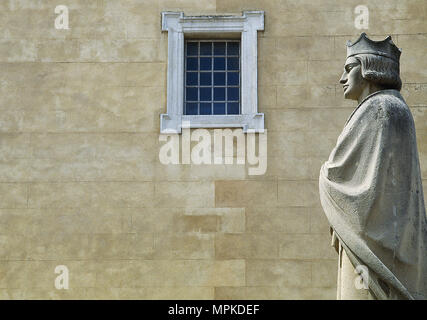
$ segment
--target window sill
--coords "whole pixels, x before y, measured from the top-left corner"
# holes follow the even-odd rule
[[[245,133],[249,131],[252,132],[257,132],[264,133],[264,113],[255,113],[253,114],[225,115],[181,115],[177,114],[173,115],[167,114],[161,114],[160,123],[160,129],[161,133],[169,134],[176,133],[180,133],[182,128],[242,128]]]

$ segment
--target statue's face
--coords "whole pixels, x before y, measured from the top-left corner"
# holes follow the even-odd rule
[[[340,82],[343,86],[345,99],[357,100],[362,93],[365,88],[369,83],[362,77],[361,70],[361,66],[360,61],[353,57],[348,57],[345,63],[344,71],[341,77]]]

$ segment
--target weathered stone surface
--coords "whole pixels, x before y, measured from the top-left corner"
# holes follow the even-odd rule
[[[289,108],[290,109],[276,110],[271,110],[266,117],[267,124],[268,124],[271,131],[303,131],[304,133],[308,131],[338,131],[342,129],[342,123],[350,116],[351,112],[349,109],[337,108],[327,110],[323,110],[319,108],[312,109],[310,108],[299,109]],[[329,117],[331,113],[335,114],[333,118]]]
[[[279,245],[279,257],[283,259],[334,259],[336,256],[336,252],[330,245],[330,236],[327,234],[297,234],[295,235],[288,235],[282,236],[278,239]]]
[[[28,185],[19,183],[0,183],[0,203],[1,208],[11,209],[16,208],[26,208],[28,204]]]
[[[33,183],[29,185],[28,207],[33,208],[39,208],[54,207],[59,208],[74,207],[78,208],[83,207],[153,207],[154,184],[149,182],[83,182],[53,183]]]
[[[278,202],[281,206],[298,207],[316,207],[320,206],[320,202],[317,196],[318,190],[317,181],[303,181],[283,180],[279,180],[278,183]]]
[[[314,37],[308,36],[306,37],[285,37],[277,39],[277,55],[276,57],[278,62],[285,60],[329,60],[333,54],[334,46],[334,37]],[[276,59],[272,60],[276,62]]]
[[[361,33],[354,25],[356,0],[310,0],[75,0],[64,4],[55,0],[12,0],[0,2],[0,180],[0,299],[336,299],[336,256],[329,251],[329,224],[322,212],[318,198],[317,180],[320,166],[326,159],[354,106],[353,102],[343,100],[342,86],[338,83],[346,50],[345,42]],[[258,33],[258,111],[264,113],[268,133],[267,172],[262,176],[248,176],[248,165],[165,165],[159,162],[159,115],[166,112],[166,93],[168,34],[161,31],[161,11],[184,11],[186,15],[241,14],[243,10],[265,10],[265,30]],[[367,4],[370,14],[369,32],[376,41],[391,33],[396,44],[403,49],[401,70],[404,83],[402,93],[414,116],[422,177],[427,180],[427,98],[425,66],[426,0],[372,0]],[[66,263],[71,273],[69,290],[54,290],[55,266]],[[54,6],[66,4],[70,11],[70,30],[54,29]]]
[[[170,236],[162,234],[155,237],[154,242],[154,250],[153,257],[157,259],[168,259],[172,260],[179,259],[214,259],[214,239],[213,235],[205,235],[195,233],[197,234],[179,234]]]
[[[215,181],[215,205],[218,207],[240,207],[263,206],[269,207],[277,205],[277,185],[276,181],[246,181],[244,180],[240,181],[236,180],[234,181]]]
[[[334,259],[328,260],[317,261],[313,262],[312,267],[312,275],[313,287],[326,288],[334,288],[336,284],[337,278],[337,262],[334,256]]]
[[[154,204],[157,207],[187,207],[191,206],[198,207],[213,207],[215,199],[214,196],[214,183],[209,181],[202,181],[198,182],[156,182],[155,185],[154,197],[155,195]]]
[[[0,289],[0,299],[27,300],[45,300],[49,299],[72,300],[80,299],[87,300],[93,300],[93,296],[101,300],[160,300],[211,300],[214,296],[214,288],[206,287],[190,287],[155,287],[133,288],[116,288],[112,287],[88,288],[70,288],[67,290],[60,290],[45,288],[36,288],[4,289]]]
[[[304,261],[269,259],[271,260],[247,260],[247,269],[246,273],[247,283],[248,286],[266,286],[277,287],[275,286],[291,287],[306,288],[311,286],[311,263]]]
[[[328,234],[329,232],[329,227],[330,229],[329,223],[323,212],[324,211],[320,208],[316,208],[314,209],[310,208],[310,233]]]
[[[259,208],[251,207],[246,209],[246,219],[247,231],[250,232],[265,234],[278,233],[286,233],[290,234],[301,233],[308,233],[310,230],[310,213],[311,209],[303,208],[284,208],[280,207],[274,208]]]
[[[417,84],[405,83],[402,88],[402,92],[401,92],[407,102],[409,106],[415,107],[420,106],[420,107],[424,106],[425,107],[427,99],[427,84]]]
[[[215,288],[215,299],[224,300],[277,300],[332,300],[336,298],[336,288],[306,288],[284,287],[285,286],[277,287],[269,287],[257,286],[255,287],[221,287]]]
[[[270,234],[225,234],[221,235],[217,235],[215,241],[215,257],[219,259],[273,259],[278,257],[278,249],[277,236]]]

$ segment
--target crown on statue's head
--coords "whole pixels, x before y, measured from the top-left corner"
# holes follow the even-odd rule
[[[372,40],[367,37],[366,33],[362,33],[358,39],[352,44],[349,40],[347,43],[347,58],[359,54],[372,54],[387,57],[399,63],[401,51],[393,42],[391,36],[389,36],[385,39],[381,41],[376,41]]]

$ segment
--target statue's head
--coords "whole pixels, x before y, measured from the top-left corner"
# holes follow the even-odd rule
[[[402,83],[399,74],[399,62],[401,50],[394,45],[390,36],[381,41],[374,41],[369,39],[363,32],[357,41],[353,43],[347,41],[347,57],[344,68],[344,71],[340,81],[344,89],[344,97],[347,99],[359,100],[358,99],[368,86],[374,87],[380,90],[387,89],[395,89],[400,91]]]

